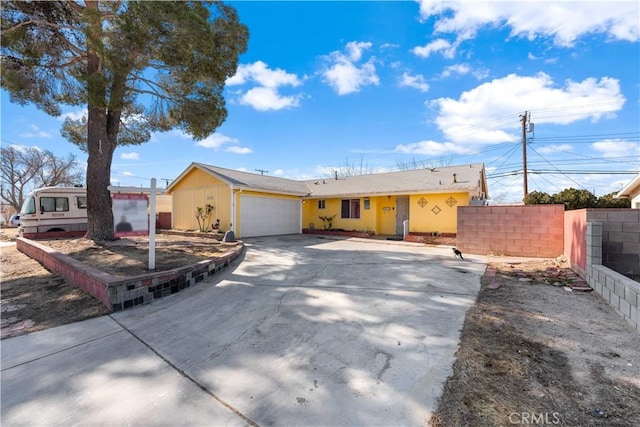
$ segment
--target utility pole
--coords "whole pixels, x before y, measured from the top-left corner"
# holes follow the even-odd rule
[[[528,194],[527,165],[527,150],[526,143],[527,123],[531,115],[526,111],[520,117],[522,125],[522,137],[523,159],[523,193],[524,191],[523,203]]]
[[[254,170],[261,173],[261,175],[264,175],[264,173],[268,173],[268,170],[256,169]]]

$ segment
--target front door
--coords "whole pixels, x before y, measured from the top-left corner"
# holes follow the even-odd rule
[[[409,219],[409,196],[400,196],[396,198],[396,235],[402,236],[404,231],[403,228],[403,222]]]

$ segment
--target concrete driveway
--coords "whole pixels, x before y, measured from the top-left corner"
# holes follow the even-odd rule
[[[149,305],[99,318],[2,341],[1,425],[131,425],[420,426],[428,420],[452,366],[465,311],[474,303],[485,261],[484,257],[465,256],[465,261],[456,260],[450,248],[403,243],[296,236],[246,239],[247,251],[244,259],[216,279],[218,284],[205,283]]]

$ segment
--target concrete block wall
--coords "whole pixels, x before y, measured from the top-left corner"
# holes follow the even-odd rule
[[[497,254],[509,256],[523,256],[547,258],[554,258],[563,254],[564,244],[564,205],[533,205],[531,206],[462,206],[458,208],[457,245],[462,252],[481,254]]]
[[[586,209],[586,222],[597,222],[602,224],[602,265],[606,266],[615,271],[640,282],[640,209]]]
[[[611,305],[617,313],[634,327],[640,333],[640,283],[633,280],[603,265],[602,239],[603,235],[603,223],[597,222],[588,222],[586,233],[587,250],[586,263],[586,279],[589,285]]]

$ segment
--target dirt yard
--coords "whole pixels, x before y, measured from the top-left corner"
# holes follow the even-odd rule
[[[447,382],[437,411],[430,421],[430,426],[494,426],[527,425],[596,426],[640,426],[640,336],[596,293],[577,290],[585,286],[564,263],[552,259],[530,262],[492,262],[482,280],[482,286],[476,305],[468,312],[461,334],[461,342],[451,376]]]
[[[11,337],[107,314],[108,310],[103,304],[88,294],[66,282],[63,278],[50,272],[35,261],[17,250],[14,244],[0,248],[1,279],[0,288],[0,339]],[[121,277],[148,273],[148,237],[137,237],[117,240],[101,246],[83,238],[48,240],[39,242],[105,272]],[[156,271],[162,271],[222,256],[237,243],[221,243],[214,239],[164,235],[156,235]],[[0,242],[13,242],[17,233],[17,228],[0,229]]]
[[[561,260],[540,260],[524,262],[496,258],[489,264],[477,302],[468,312],[461,334],[461,341],[452,375],[447,382],[437,410],[428,424],[433,427],[466,426],[551,425],[574,426],[640,426],[640,336],[595,293],[579,289],[585,285]],[[106,314],[106,307],[44,268],[9,245],[1,248],[2,282],[0,286],[2,339]],[[148,250],[144,240],[123,239],[101,247],[83,239],[49,241],[48,245],[86,263],[115,275],[129,275],[145,272]],[[220,255],[225,248],[207,241],[166,235],[158,240],[157,269],[165,269]],[[0,240],[9,241],[15,236],[15,229],[2,229]],[[452,244],[434,241],[428,244]]]

